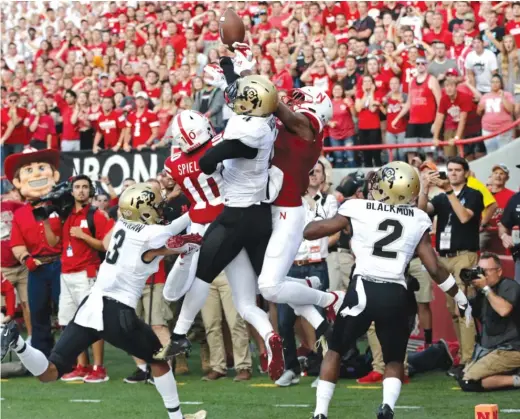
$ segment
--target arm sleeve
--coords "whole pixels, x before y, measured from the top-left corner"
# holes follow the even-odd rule
[[[220,66],[222,69],[224,73],[226,80],[227,84],[229,85],[236,81],[239,77],[236,73],[235,75],[233,64],[230,57],[222,57],[220,60]]]
[[[228,140],[226,141],[222,141],[208,150],[200,160],[199,163],[201,170],[206,174],[210,175],[216,170],[218,163],[228,159],[241,158],[252,159],[256,157],[258,150],[248,146],[238,140]]]
[[[189,213],[186,213],[169,224],[165,226],[161,225],[155,225],[149,230],[150,234],[149,245],[151,249],[157,249],[163,247],[166,243],[169,238],[175,235],[179,234],[187,228],[190,222]]]

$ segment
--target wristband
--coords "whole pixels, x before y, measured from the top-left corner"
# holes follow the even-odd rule
[[[487,285],[483,287],[482,290],[485,296],[487,297],[490,293],[492,291],[489,285]]]
[[[453,188],[452,190],[448,191],[445,192],[446,195],[450,195],[454,193],[454,192]]]
[[[454,286],[456,285],[456,282],[454,277],[450,273],[450,275],[443,283],[439,284],[439,287],[446,293]]]
[[[32,256],[28,256],[28,257],[24,259],[24,262],[29,271],[31,272],[35,271],[38,267],[39,266],[36,262],[34,258]]]
[[[458,306],[462,308],[463,307],[469,303],[466,296],[460,288],[457,293],[454,297],[454,299]]]

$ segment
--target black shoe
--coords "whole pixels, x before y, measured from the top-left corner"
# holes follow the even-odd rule
[[[0,361],[4,361],[3,360],[9,351],[18,339],[19,335],[19,331],[16,323],[13,319],[6,324],[2,327],[1,332],[1,352]]]
[[[323,415],[324,414],[320,414],[315,416],[311,419],[327,419],[327,416]]]
[[[129,383],[132,384],[145,382],[148,378],[148,373],[145,371],[140,370],[142,369],[137,368],[135,372],[131,375],[127,377],[123,380],[125,383]]]
[[[382,404],[379,408],[378,412],[377,419],[393,419],[394,417],[394,413],[392,409],[386,404]]]
[[[159,360],[166,360],[181,354],[185,354],[188,358],[191,351],[192,346],[186,335],[181,336],[172,334],[169,343],[161,348],[154,356],[154,359]]]
[[[460,364],[459,365],[451,367],[447,372],[447,375],[451,377],[453,377],[458,380],[458,379],[462,378],[463,374],[463,371],[466,365]]]

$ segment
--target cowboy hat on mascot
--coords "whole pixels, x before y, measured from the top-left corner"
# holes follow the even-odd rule
[[[60,151],[48,149],[39,151],[29,148],[20,153],[13,154],[7,157],[4,164],[5,174],[7,178],[19,191],[28,203],[17,210],[13,218],[10,244],[15,257],[28,268],[28,297],[32,329],[32,336],[31,345],[49,356],[54,343],[51,328],[52,301],[57,309],[59,300],[61,264],[60,259],[62,249],[61,236],[62,223],[57,214],[52,214],[48,219],[37,221],[34,216],[32,203],[47,194],[58,183],[60,175],[57,169],[60,161]]]

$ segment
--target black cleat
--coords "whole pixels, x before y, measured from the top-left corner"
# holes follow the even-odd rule
[[[142,369],[137,368],[135,372],[131,375],[127,377],[123,380],[125,383],[133,384],[138,383],[142,383],[146,382],[148,378],[148,373],[145,371],[140,370]]]
[[[16,323],[13,319],[6,324],[2,327],[1,332],[1,354],[0,361],[2,361],[15,343],[18,339],[19,335],[19,331]]]
[[[320,414],[315,416],[311,419],[327,419],[327,416],[323,415],[324,414]]]
[[[393,419],[394,417],[394,413],[392,409],[386,404],[382,404],[379,408],[378,412],[377,419]]]
[[[188,339],[185,335],[181,336],[172,334],[171,338],[169,343],[161,348],[154,356],[154,360],[167,360],[181,354],[185,354],[188,358],[191,351],[192,345]]]

